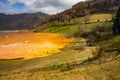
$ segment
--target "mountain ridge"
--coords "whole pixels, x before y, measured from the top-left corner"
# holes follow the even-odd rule
[[[61,21],[61,22],[66,20],[66,18],[69,22],[69,20],[77,17],[81,17],[86,16],[91,14],[102,13],[106,13],[115,14],[116,10],[117,12],[118,6],[119,8],[120,1],[116,0],[89,0],[88,2],[88,0],[84,2],[80,2],[72,6],[72,8],[66,10],[60,13],[54,14],[56,15],[51,15],[49,18],[48,22],[51,21],[58,20],[56,21]]]
[[[28,13],[14,14],[11,15],[9,14],[0,13],[0,30],[13,30],[24,29],[28,29],[32,28],[34,24],[38,23],[39,24],[49,15],[41,12],[36,12],[38,13]]]

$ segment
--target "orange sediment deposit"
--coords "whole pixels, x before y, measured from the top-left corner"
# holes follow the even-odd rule
[[[74,38],[66,38],[65,36],[57,34],[47,33],[20,33],[22,34],[17,34],[6,36],[1,36],[0,39],[0,59],[10,59],[19,58],[24,57],[22,58],[29,59],[39,57],[43,57],[58,53],[61,51],[60,49],[65,47],[69,43],[74,41]]]

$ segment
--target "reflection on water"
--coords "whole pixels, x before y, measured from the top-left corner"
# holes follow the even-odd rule
[[[59,52],[61,51],[59,50],[74,40],[73,38],[67,38],[62,35],[55,34],[45,33],[21,33],[19,34],[7,35],[7,37],[5,36],[1,36],[0,39],[0,58],[3,59],[10,59],[24,57],[26,59],[28,59],[38,57],[42,57],[47,56],[58,53]]]

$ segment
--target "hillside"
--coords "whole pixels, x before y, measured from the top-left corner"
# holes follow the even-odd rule
[[[105,13],[114,14],[118,8],[120,3],[120,1],[118,0],[92,0],[90,1],[80,2],[72,6],[73,7],[69,9],[57,14],[53,15],[49,17],[49,21],[48,22],[58,21],[59,22],[64,22],[64,21],[68,22],[72,19],[85,16],[87,17],[93,14],[99,14],[103,13],[101,14]]]
[[[20,14],[8,15],[1,13],[0,14],[0,30],[10,30],[25,29],[29,29],[33,27],[34,27],[35,24],[40,24],[43,20],[44,22],[44,19],[49,15],[47,14],[46,14],[39,12],[37,13],[32,13],[30,14],[26,13]]]

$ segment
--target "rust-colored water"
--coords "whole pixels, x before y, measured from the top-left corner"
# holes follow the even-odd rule
[[[18,34],[14,34],[7,36],[1,36],[0,39],[0,59],[10,59],[19,58],[23,57],[25,59],[29,59],[39,57],[43,57],[58,53],[59,52],[62,50],[59,50],[71,42],[75,41],[74,40],[74,38],[67,38],[62,35],[47,33],[20,33]]]

